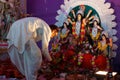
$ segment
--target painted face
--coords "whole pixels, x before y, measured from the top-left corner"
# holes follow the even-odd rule
[[[102,40],[106,40],[106,36],[104,35],[102,35]]]
[[[97,25],[98,22],[96,21],[94,21],[94,25]]]
[[[79,13],[77,17],[78,17],[78,20],[81,20],[81,15]]]
[[[52,38],[58,35],[58,34],[57,30],[53,30],[51,34],[51,38]]]

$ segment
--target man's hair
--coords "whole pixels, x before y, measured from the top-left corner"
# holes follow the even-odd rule
[[[52,31],[55,30],[58,32],[59,30],[59,28],[55,25],[49,25]]]

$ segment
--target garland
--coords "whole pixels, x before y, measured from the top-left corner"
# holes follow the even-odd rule
[[[78,54],[78,65],[82,65],[81,64],[83,60],[83,55],[80,51]]]
[[[107,58],[106,62],[107,60],[107,72],[110,68],[109,59]]]
[[[93,65],[93,70],[95,71],[99,70],[98,69],[95,63],[96,56],[93,56],[91,61],[92,67]]]

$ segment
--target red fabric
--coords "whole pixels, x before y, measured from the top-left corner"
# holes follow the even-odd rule
[[[6,43],[0,43],[0,46],[3,46],[7,47],[9,45]]]

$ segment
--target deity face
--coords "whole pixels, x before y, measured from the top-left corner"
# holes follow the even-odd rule
[[[80,21],[81,21],[82,15],[80,14],[77,15],[77,20]]]
[[[94,26],[98,25],[98,23],[95,19],[94,24]]]
[[[102,40],[105,41],[106,39],[106,37],[103,33],[102,38]]]

